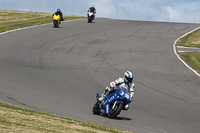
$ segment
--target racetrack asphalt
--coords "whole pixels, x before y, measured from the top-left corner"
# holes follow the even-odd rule
[[[198,27],[198,24],[150,22],[104,19],[96,19],[96,23],[87,23],[86,19],[71,21],[62,23],[60,28],[53,28],[52,24],[34,27],[16,31],[0,35],[0,100],[17,105],[45,112],[56,114],[63,116],[118,128],[133,131],[137,133],[199,133],[200,129],[200,78],[190,70],[178,59],[173,50],[173,44],[176,39],[186,33]],[[112,81],[121,76],[128,70],[134,72],[135,92],[135,96],[128,111],[122,111],[118,118],[114,119],[110,119],[101,116],[93,115],[92,108],[96,100],[95,96],[97,92],[102,93],[104,89]]]

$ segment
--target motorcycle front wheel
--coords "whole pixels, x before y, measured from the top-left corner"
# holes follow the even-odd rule
[[[58,27],[58,21],[54,20],[54,27]]]
[[[92,18],[90,17],[88,17],[88,23],[91,23],[92,22]]]
[[[100,114],[99,110],[99,106],[97,102],[96,102],[94,106],[93,107],[93,114],[99,115]]]
[[[123,107],[123,105],[124,104],[120,103],[116,105],[114,109],[110,109],[108,116],[109,118],[113,118],[117,117],[118,113],[119,115]]]

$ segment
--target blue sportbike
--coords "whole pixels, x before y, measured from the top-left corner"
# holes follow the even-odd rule
[[[113,118],[117,117],[117,114],[118,116],[123,108],[124,110],[124,106],[129,103],[131,103],[132,100],[129,94],[127,93],[126,93],[125,89],[121,89],[123,90],[115,90],[110,94],[106,96],[102,102],[101,102],[98,100],[100,96],[100,95],[98,92],[96,95],[97,101],[94,106],[93,109],[93,114],[100,115],[100,114],[108,116],[109,118]]]

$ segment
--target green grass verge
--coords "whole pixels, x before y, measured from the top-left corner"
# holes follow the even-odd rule
[[[52,14],[48,13],[36,12],[18,11],[9,10],[5,9],[0,9],[0,32],[3,32],[15,29],[31,26],[43,24],[52,23]],[[63,17],[65,21],[70,20],[83,18],[86,18],[81,16],[63,15]]]
[[[32,133],[37,132],[56,133],[54,132],[65,133],[75,133],[79,132],[84,133],[98,133],[102,132],[109,133],[130,133],[127,131],[122,130],[115,128],[109,127],[91,123],[82,121],[75,120],[68,118],[66,118],[51,114],[41,112],[16,106],[2,102],[0,102],[0,131],[1,133],[5,133],[9,132],[16,133],[22,132],[27,133],[31,132]],[[52,22],[52,14],[47,13],[33,12],[17,11],[2,9],[0,9],[0,32],[3,32],[24,27],[50,23]],[[64,21],[68,20],[84,18],[85,17],[76,16],[64,15]]]
[[[177,46],[191,47],[200,48],[200,29],[198,29],[193,32],[189,34],[184,37],[183,37],[177,41]]]
[[[91,123],[62,117],[55,115],[41,112],[33,110],[20,107],[2,102],[0,102],[0,132],[2,133],[13,132],[11,133],[27,132],[25,133],[32,132],[44,132],[53,133],[57,132],[62,133],[69,133],[73,132],[90,133],[102,132],[111,133],[129,133],[129,132],[114,128]]]
[[[200,52],[180,52],[179,54],[183,60],[195,70],[199,73],[200,73]]]

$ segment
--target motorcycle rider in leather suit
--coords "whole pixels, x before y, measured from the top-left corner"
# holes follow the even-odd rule
[[[99,99],[100,102],[103,101],[104,98],[111,93],[112,93],[113,90],[117,89],[121,90],[119,89],[123,88],[125,89],[127,93],[129,93],[131,98],[135,97],[134,96],[134,88],[135,86],[133,82],[133,75],[130,71],[126,71],[124,74],[124,77],[123,78],[119,77],[117,80],[110,82],[110,86],[105,88],[105,91],[104,92]],[[126,104],[124,109],[127,110],[128,110],[129,106],[130,105]]]
[[[61,21],[60,20],[60,24],[62,20],[63,22],[64,21],[63,16],[63,15],[60,9],[56,9],[58,10],[52,15],[56,14],[56,15],[60,15]],[[52,16],[52,17],[53,17],[54,16]]]
[[[88,12],[93,12],[94,14],[94,18],[93,19],[95,20],[96,9],[93,4],[92,7],[89,8]]]

